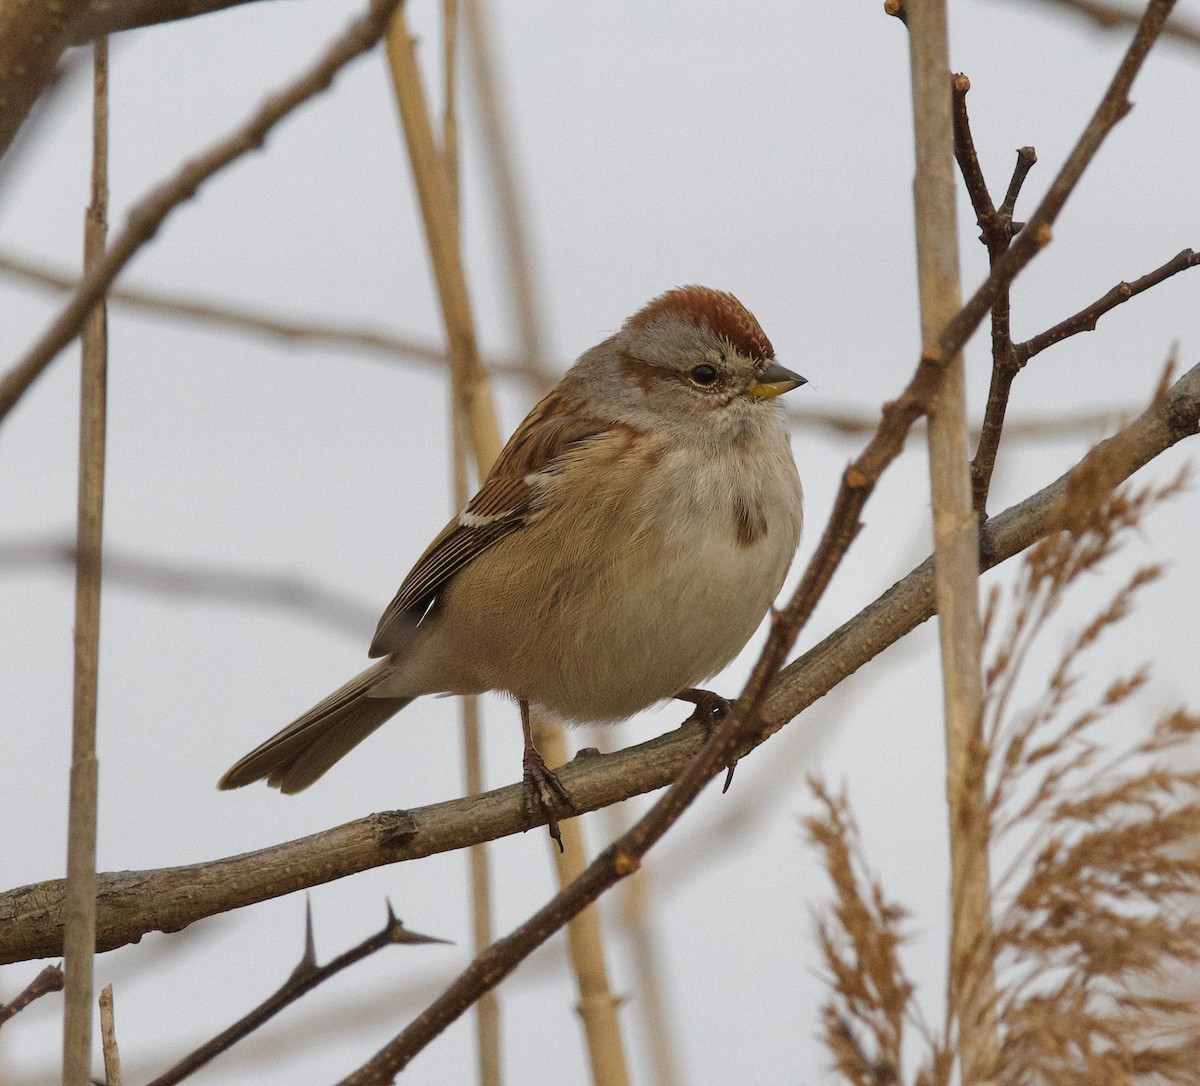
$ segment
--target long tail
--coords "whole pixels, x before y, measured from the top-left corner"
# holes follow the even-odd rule
[[[263,779],[286,794],[298,792],[309,786],[352,749],[413,699],[368,697],[367,692],[389,664],[384,660],[358,675],[295,721],[246,755],[227,771],[217,785],[222,790],[234,789]]]

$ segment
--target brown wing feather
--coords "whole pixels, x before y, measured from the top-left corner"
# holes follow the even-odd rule
[[[413,566],[380,621],[369,653],[372,658],[400,651],[442,588],[455,573],[501,539],[519,529],[532,510],[537,488],[526,477],[555,468],[553,463],[573,446],[611,428],[606,422],[580,413],[580,405],[555,389],[536,406],[510,438],[481,487],[463,513],[447,524]]]

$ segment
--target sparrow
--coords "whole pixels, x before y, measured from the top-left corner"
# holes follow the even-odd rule
[[[233,765],[218,783],[225,790],[262,780],[288,794],[305,789],[391,717],[420,695],[505,692],[519,704],[525,743],[523,763],[527,803],[543,808],[554,833],[556,808],[571,809],[570,798],[534,748],[528,711],[531,703],[564,721],[613,722],[672,697],[707,706],[723,700],[698,687],[732,661],[755,631],[781,588],[801,537],[802,492],[779,397],[806,381],[780,364],[756,319],[731,293],[686,285],[655,297],[610,337],[583,354],[515,431],[475,495],[420,556],[380,620],[369,653],[376,662]]]

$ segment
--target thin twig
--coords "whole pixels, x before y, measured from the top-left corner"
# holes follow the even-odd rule
[[[1014,233],[1013,210],[1022,185],[1037,158],[1031,147],[1019,148],[1017,162],[1004,199],[999,208],[993,205],[979,163],[971,130],[966,101],[971,82],[965,75],[957,74],[952,79],[952,107],[955,153],[981,232],[980,237],[988,251],[989,264],[993,266],[1008,248]],[[991,314],[992,376],[981,436],[971,468],[974,511],[981,517],[986,516],[986,503],[1013,378],[1020,368],[1015,359],[1011,336],[1009,291],[1005,290],[995,300]]]
[[[1100,317],[1126,301],[1178,273],[1189,268],[1200,266],[1200,254],[1186,248],[1160,267],[1131,282],[1122,281],[1085,308],[1045,331],[1017,345],[1015,349],[1018,364],[1022,366],[1032,357],[1051,346],[1082,332],[1095,330]]]
[[[258,570],[243,570],[215,564],[187,563],[115,548],[110,543],[104,550],[102,575],[107,586],[119,585],[168,596],[204,599],[230,605],[276,609],[303,613],[305,617],[361,641],[378,619],[377,609],[315,581],[281,572]],[[47,566],[74,569],[78,552],[75,540],[53,536],[34,536],[0,541],[0,573]]]
[[[105,1086],[122,1086],[122,1079],[119,1049],[116,1036],[113,991],[111,983],[103,988],[100,994],[99,1002],[102,1048],[105,1071]]]
[[[173,868],[105,873],[98,878],[98,950],[108,950],[134,942],[151,931],[175,931],[205,917],[328,882],[366,869],[449,851],[530,829],[540,821],[524,808],[520,784],[475,796],[406,811],[380,813],[304,838],[236,856]],[[1079,465],[1024,501],[989,519],[981,538],[981,567],[987,570],[1015,555],[1057,527],[1071,479],[1088,465],[1101,464],[1104,477],[1116,484],[1200,428],[1200,368],[1198,364],[1123,430],[1090,450]],[[734,749],[741,757],[934,613],[932,558],[927,560],[781,672],[763,709],[763,731]],[[706,731],[699,725],[689,725],[613,754],[578,758],[558,772],[581,814],[668,785],[703,745]],[[0,965],[61,953],[63,880],[50,880],[0,893]]]
[[[956,73],[952,78],[952,116],[954,139],[954,153],[979,226],[986,242],[990,231],[994,229],[996,210],[991,199],[979,162],[970,127],[966,101],[966,96],[971,86],[969,78],[964,73]],[[1007,247],[1007,237],[1003,247]]]
[[[1011,312],[1009,291],[1004,291],[994,304],[991,317],[992,370],[985,414],[971,467],[974,509],[982,519],[987,516],[987,501],[1001,437],[1005,430],[1006,413],[1013,381],[1020,368],[1011,334]],[[1020,190],[1037,157],[1034,148],[1026,146],[1018,149],[1016,164],[1003,202],[995,211],[983,235],[989,254],[989,263],[994,264],[1008,247],[1015,229],[1013,214]]]
[[[317,320],[195,296],[138,287],[116,287],[109,291],[107,300],[143,310],[271,337],[294,343],[312,343],[377,353],[407,361],[446,366],[449,353],[438,342],[358,323]],[[20,280],[58,290],[76,290],[80,278],[46,262],[0,251],[0,270]],[[524,380],[540,393],[555,383],[559,374],[547,364],[533,364],[512,356],[490,355],[483,361],[488,372]],[[839,421],[835,415],[828,424],[836,430]]]
[[[996,1062],[995,984],[991,948],[991,904],[986,797],[980,765],[982,705],[981,632],[978,608],[979,522],[973,510],[967,447],[965,380],[962,353],[947,355],[927,420],[935,554],[935,581],[943,687],[951,873],[951,929],[948,971],[948,1018],[957,1024],[962,1081],[975,1084],[991,1076]],[[957,156],[986,236],[995,217],[966,123],[965,96],[970,82],[960,75],[950,81],[946,0],[907,0],[917,172],[914,185],[922,336],[928,346],[961,305],[953,161],[958,127]],[[994,307],[1007,307],[1007,291],[1002,291]]]
[[[940,355],[945,357],[963,344],[995,302],[1019,272],[1052,238],[1051,228],[1087,166],[1109,133],[1131,110],[1128,92],[1150,49],[1161,33],[1176,0],[1150,0],[1136,33],[1098,107],[1036,210],[1006,252],[995,264],[986,280],[943,331],[939,341]]]
[[[336,974],[390,945],[446,944],[447,940],[408,931],[395,916],[389,903],[385,925],[379,932],[322,966],[317,966],[313,939],[311,906],[306,913],[305,949],[298,964],[279,990],[229,1027],[150,1082],[147,1086],[173,1086],[246,1037],[285,1008]]]
[[[96,905],[97,784],[96,733],[106,426],[107,354],[106,310],[102,296],[85,318],[82,351],[75,615],[73,719],[69,798],[64,948],[66,987],[63,1026],[63,1086],[87,1086],[90,1080]],[[91,200],[86,214],[84,236],[85,275],[102,260],[106,241],[108,197],[108,40],[101,38],[93,46],[94,56]]]
[[[1085,18],[1095,26],[1104,30],[1118,30],[1138,25],[1141,12],[1099,0],[1040,0],[1040,4],[1062,8]],[[1172,19],[1167,22],[1163,32],[1164,37],[1195,46],[1200,46],[1200,25],[1179,19]]]
[[[446,351],[437,343],[357,324],[319,321],[233,305],[229,303],[137,287],[114,288],[107,295],[109,303],[120,303],[141,309],[269,336],[292,342],[324,344],[379,353],[402,360],[442,366],[449,360]],[[1122,406],[1103,410],[1088,410],[1022,420],[1008,424],[1004,433],[1011,438],[1057,438],[1072,434],[1091,435],[1106,424],[1128,412]],[[818,409],[785,405],[791,424],[826,430],[841,436],[869,435],[877,424],[877,415],[853,409]],[[0,270],[26,281],[61,290],[76,289],[80,279],[46,263],[0,252]],[[515,357],[488,355],[481,358],[488,373],[520,379],[540,393],[555,382],[557,369],[543,364],[529,365]],[[981,423],[973,426],[972,437],[978,439]],[[523,331],[521,343],[527,342]]]
[[[7,1004],[0,1004],[0,1027],[37,999],[45,995],[63,990],[65,981],[62,969],[55,965],[48,965],[36,976],[32,982]]]
[[[458,163],[459,155],[456,97],[459,0],[443,0],[444,68],[444,103],[441,153],[457,230],[462,230]],[[468,848],[473,950],[476,955],[495,938],[488,844],[479,842]],[[489,991],[476,1003],[475,1015],[479,1086],[499,1086],[502,1080],[500,1049],[500,1005],[495,991]],[[483,748],[480,724],[480,697],[466,694],[459,699],[463,742],[465,795],[470,796],[483,792]],[[465,400],[452,394],[450,426],[452,442],[454,509],[464,509],[470,497],[470,464],[473,458],[469,443],[469,423],[463,412]],[[463,371],[448,368],[453,382]]]
[[[198,157],[185,164],[173,177],[153,190],[131,209],[127,224],[98,263],[86,275],[68,303],[27,354],[0,380],[0,420],[6,417],[18,400],[63,348],[76,337],[88,312],[140,247],[155,235],[171,212],[194,196],[205,181],[240,157],[263,146],[270,130],[298,107],[327,88],[344,65],[371,48],[382,37],[388,18],[399,0],[370,0],[369,12],[349,27],[311,68],[281,92],[268,99],[246,123]]]

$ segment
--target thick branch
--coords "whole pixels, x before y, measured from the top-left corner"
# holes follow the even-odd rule
[[[0,159],[4,156],[40,94],[53,78],[60,58],[68,44],[69,29],[91,0],[60,0],[56,3],[0,3]]]
[[[74,45],[84,44],[97,37],[159,24],[187,19],[243,5],[251,0],[90,0],[85,13],[69,28],[68,41]]]
[[[97,949],[107,950],[136,941],[150,931],[176,931],[204,917],[327,882],[365,869],[452,850],[529,829],[538,824],[524,813],[519,784],[475,796],[412,810],[381,813],[314,835],[249,853],[194,865],[137,872],[113,872],[99,875]],[[847,677],[933,614],[932,558],[926,561],[865,609],[781,672],[762,710],[766,736],[773,733]],[[694,724],[614,754],[580,757],[558,772],[582,813],[667,785],[704,744],[703,728]],[[1104,458],[1107,476],[1118,482],[1200,427],[1200,369],[1199,365],[1178,380],[1169,393],[1118,434],[1093,449],[1085,459]],[[0,893],[0,964],[60,954],[63,880],[52,880]],[[989,521],[981,540],[981,565],[987,569],[1015,555],[1052,530],[1070,478],[1066,474],[1046,488]]]

